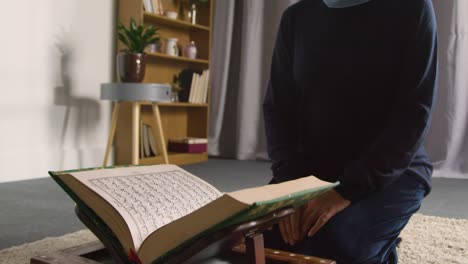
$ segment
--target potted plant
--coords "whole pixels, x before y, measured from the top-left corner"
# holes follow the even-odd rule
[[[160,37],[157,28],[152,25],[146,26],[142,24],[137,24],[132,17],[128,28],[124,26],[120,21],[118,24],[118,36],[119,40],[126,48],[117,54],[117,67],[120,78],[122,82],[141,82],[144,78],[146,66],[146,59],[145,48],[152,43],[159,43]]]

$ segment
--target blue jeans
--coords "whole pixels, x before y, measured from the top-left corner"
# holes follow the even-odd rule
[[[264,236],[265,242],[265,247],[336,260],[338,264],[390,264],[397,263],[396,246],[396,241],[401,231],[408,222],[411,216],[419,209],[426,192],[425,187],[409,170],[383,191],[371,195],[365,199],[354,203],[344,210],[336,215],[314,236],[310,238],[306,237],[303,241],[293,246],[288,245],[284,243],[277,227],[270,231],[265,232]]]

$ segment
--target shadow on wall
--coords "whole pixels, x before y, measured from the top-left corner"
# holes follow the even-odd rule
[[[58,164],[60,169],[65,169],[67,158],[76,157],[73,164],[77,164],[80,168],[84,166],[84,158],[87,139],[91,138],[97,133],[96,128],[99,124],[100,120],[100,105],[97,99],[77,95],[78,89],[76,86],[76,79],[74,65],[75,55],[74,48],[76,47],[71,44],[71,40],[68,33],[62,30],[55,44],[55,48],[59,51],[60,57],[60,65],[59,72],[61,79],[61,85],[54,87],[54,105],[65,107],[63,118],[63,123],[60,132],[59,146],[60,155]],[[53,120],[56,127],[59,120]]]

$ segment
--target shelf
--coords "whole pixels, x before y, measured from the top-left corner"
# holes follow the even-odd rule
[[[157,58],[169,60],[184,62],[200,64],[200,65],[209,66],[209,62],[208,60],[196,59],[191,59],[186,57],[176,56],[172,56],[161,53],[147,53],[148,56],[153,58]]]
[[[197,24],[192,24],[185,16],[178,19],[172,19],[163,15],[145,11],[143,7],[146,0],[116,0],[118,12],[117,19],[123,22],[128,22],[133,18],[146,25],[153,25],[159,28],[159,32],[162,42],[167,38],[178,38],[179,50],[184,50],[186,44],[195,41],[197,48],[197,59],[191,59],[186,56],[171,56],[166,54],[164,42],[156,52],[146,52],[146,72],[143,84],[161,84],[172,83],[173,77],[182,71],[187,69],[197,72],[210,69],[212,55],[211,48],[213,28],[214,0],[208,0],[202,5],[197,8]],[[153,134],[159,133],[159,123],[165,140],[171,138],[192,136],[205,138],[209,138],[209,119],[210,105],[208,98],[205,104],[196,103],[162,101],[152,102],[147,99],[135,102],[140,105],[139,119],[153,128]],[[131,164],[133,160],[132,155],[135,147],[134,143],[138,145],[142,134],[134,135],[133,128],[137,127],[133,104],[133,102],[122,102],[119,107],[119,116],[115,131],[115,165]],[[208,161],[208,153],[193,154],[189,153],[168,153],[169,163],[174,164],[190,164]],[[162,154],[156,157],[138,159],[138,163],[144,165],[164,163]],[[163,0],[165,10],[180,10],[180,4],[185,1]],[[158,122],[154,116],[152,104],[158,105],[160,117]],[[118,49],[123,48],[122,43],[116,38]],[[186,99],[186,94],[181,94],[181,99]],[[159,151],[162,152],[161,145]]]
[[[209,32],[210,28],[209,27],[197,24],[194,24],[187,22],[181,20],[168,18],[164,16],[158,15],[152,13],[146,12],[144,12],[144,21],[147,22],[160,23],[158,24],[176,27],[183,29],[189,29],[200,30]]]
[[[173,103],[158,103],[159,106],[166,107],[208,107],[208,104],[189,103],[186,102],[177,102]]]
[[[170,164],[190,164],[195,163],[206,162],[208,159],[208,155],[205,151],[205,153],[174,153],[170,152],[172,153],[168,153],[169,161]],[[163,162],[163,158],[160,154],[158,156],[140,159],[138,164],[144,165],[161,164],[165,163]]]
[[[157,105],[161,107],[197,107],[201,108],[208,107],[208,104],[201,104],[182,102],[158,102]],[[139,103],[142,105],[152,105],[152,102],[146,101]]]

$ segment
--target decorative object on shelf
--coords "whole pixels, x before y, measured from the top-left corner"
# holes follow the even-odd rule
[[[160,39],[158,30],[154,25],[145,26],[142,24],[136,24],[135,20],[131,18],[129,27],[127,29],[120,21],[118,25],[118,37],[121,43],[127,47],[117,54],[117,69],[122,82],[141,82],[144,78],[146,67],[146,59],[145,48],[152,43],[159,43]]]
[[[191,59],[196,59],[197,57],[197,48],[194,41],[191,41],[190,43],[185,46],[185,56]]]
[[[179,102],[179,93],[182,89],[180,81],[178,76],[176,75],[174,75],[173,78],[173,82],[171,86],[172,88],[171,101],[174,102]]]
[[[177,19],[178,15],[178,13],[174,11],[165,11],[165,16],[171,19]]]
[[[209,0],[189,0],[190,4],[191,16],[191,23],[193,24],[197,24],[197,4],[199,4],[199,5],[208,3]]]
[[[195,24],[197,23],[197,5],[201,4],[205,4],[209,2],[209,0],[173,0],[173,4],[177,6],[179,6],[179,12],[181,19],[190,23]]]
[[[148,52],[152,53],[156,53],[156,52],[160,53],[161,51],[161,46],[160,42],[156,42],[158,43],[152,43],[148,45]]]
[[[178,40],[177,38],[167,38],[166,49],[166,54],[172,56],[179,56],[179,49],[177,44]]]
[[[170,138],[168,141],[168,150],[172,152],[193,153],[202,153],[207,151],[207,146],[208,140],[205,138],[183,137],[185,138]]]
[[[191,4],[190,8],[189,17],[190,17],[190,21],[192,24],[196,24],[197,13],[196,6],[195,4]]]

